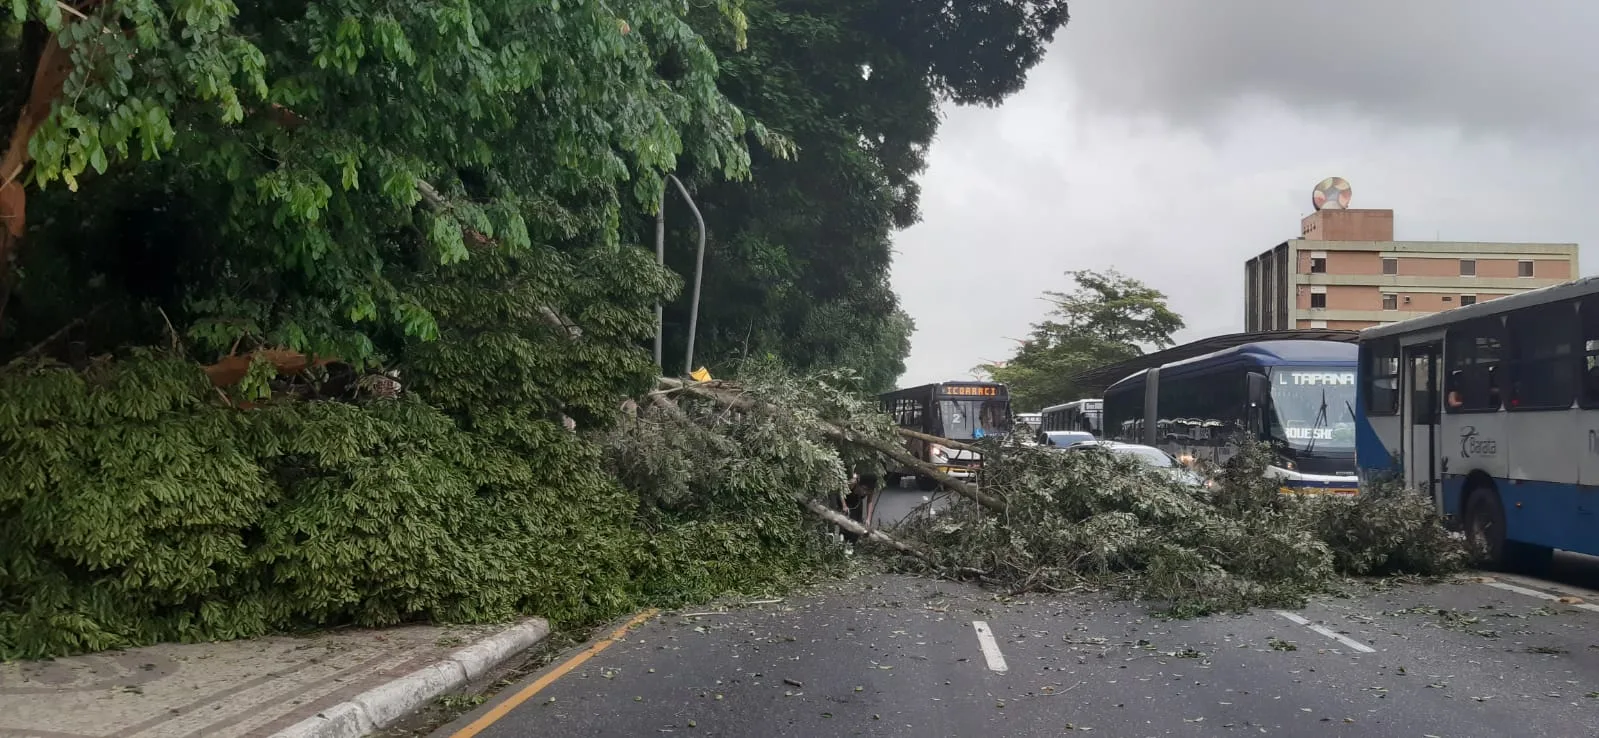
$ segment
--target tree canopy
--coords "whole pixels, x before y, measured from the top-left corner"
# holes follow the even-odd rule
[[[938,125],[940,104],[996,104],[1019,87],[1067,16],[1061,0],[985,0],[952,4],[919,0],[749,0],[748,51],[732,54],[732,38],[721,36],[723,90],[739,108],[795,143],[796,156],[786,158],[754,153],[751,185],[701,176],[695,186],[711,232],[697,354],[712,364],[768,354],[800,369],[849,369],[860,373],[867,389],[887,389],[902,371],[912,326],[887,283],[893,233],[919,220],[917,182]],[[674,270],[685,275],[691,269],[693,226],[681,205],[669,199]],[[686,325],[687,305],[679,301],[666,316],[674,326]],[[681,331],[672,336],[681,352]]]
[[[1066,17],[1064,0],[717,0],[703,4],[662,0],[425,0],[400,4],[355,0],[19,0],[0,7],[0,125],[11,126],[0,168],[0,407],[0,658],[105,648],[162,639],[232,638],[297,625],[429,617],[473,621],[532,611],[564,623],[608,616],[646,596],[696,596],[770,580],[816,554],[791,498],[749,492],[817,484],[818,475],[781,477],[785,455],[711,480],[742,496],[737,517],[700,506],[663,510],[605,470],[595,437],[620,423],[619,405],[655,386],[650,350],[656,303],[666,303],[668,345],[682,350],[693,233],[680,203],[668,199],[668,268],[654,264],[652,220],[670,172],[688,184],[711,226],[700,353],[719,370],[742,358],[854,372],[858,391],[892,383],[907,351],[910,323],[887,286],[891,232],[916,220],[915,182],[942,103],[993,104],[1018,88]]]
[[[1053,404],[1068,402],[1102,389],[1078,386],[1073,377],[1089,369],[1130,359],[1150,350],[1172,346],[1172,334],[1184,327],[1183,319],[1167,306],[1165,294],[1114,270],[1103,272],[1082,270],[1066,272],[1077,286],[1072,292],[1046,292],[1044,296],[1055,305],[1044,321],[1034,324],[1030,337],[1006,363],[981,367],[997,380],[1008,384],[1018,411],[1035,411]]]

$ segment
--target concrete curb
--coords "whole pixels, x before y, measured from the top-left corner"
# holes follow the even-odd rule
[[[482,676],[511,657],[532,647],[548,636],[550,627],[544,619],[532,618],[449,655],[445,659],[360,694],[276,733],[270,738],[357,738],[389,726],[444,694]]]

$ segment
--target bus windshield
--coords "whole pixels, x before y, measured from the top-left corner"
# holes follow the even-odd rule
[[[1009,431],[1010,419],[1009,404],[1007,400],[974,400],[940,400],[939,405],[944,437],[954,440],[972,440]]]
[[[1355,369],[1351,367],[1281,367],[1271,371],[1271,437],[1298,450],[1346,453],[1354,451],[1354,437]]]

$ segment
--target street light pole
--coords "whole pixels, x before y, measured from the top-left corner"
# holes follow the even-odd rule
[[[701,291],[706,234],[705,224],[698,207],[681,181],[669,172],[665,177],[675,186],[689,207],[696,220],[698,228],[698,241],[694,277],[691,296],[690,316],[684,367],[684,376],[693,372],[693,358]],[[665,240],[665,223],[664,214],[666,193],[664,187],[656,218],[656,264],[664,266]],[[656,331],[654,343],[654,357],[658,367],[664,369],[663,356],[663,306],[658,302],[655,307]]]
[[[657,265],[664,268],[665,238],[665,221],[664,212],[667,193],[663,183],[663,189],[660,199],[655,224],[655,248]],[[656,325],[653,347],[653,356],[658,368],[663,368],[663,305],[658,301],[655,306],[654,314]]]
[[[698,228],[698,240],[695,270],[691,301],[691,309],[683,374],[687,376],[693,372],[693,360],[700,300],[706,237],[705,223],[698,207],[681,181],[672,174],[666,175],[675,185],[682,196],[689,206],[696,220]]]

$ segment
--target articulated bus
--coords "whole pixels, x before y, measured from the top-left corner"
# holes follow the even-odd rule
[[[1599,556],[1599,278],[1587,278],[1361,331],[1360,356],[1358,454],[1363,479],[1389,476],[1432,495],[1441,512],[1498,566],[1535,569],[1547,563],[1554,548]]]
[[[1355,494],[1358,490],[1355,454],[1357,346],[1351,343],[1313,340],[1279,340],[1250,343],[1136,372],[1113,385],[1104,392],[1104,433],[1116,440],[1156,446],[1183,460],[1222,465],[1236,454],[1243,441],[1264,441],[1273,447],[1274,458],[1267,472],[1281,481],[1283,492]]]
[[[998,382],[947,382],[897,390],[880,396],[880,405],[901,427],[956,441],[968,441],[1009,433],[1011,426],[1011,411],[1007,386]],[[907,448],[913,456],[955,478],[966,480],[973,479],[981,465],[979,454],[947,448],[938,444],[912,439],[907,441]],[[921,489],[930,491],[938,487],[937,481],[910,468],[889,469],[885,480],[891,486],[897,486],[902,478],[914,477]]]
[[[1042,420],[1041,431],[1086,431],[1098,437],[1103,436],[1102,409],[1103,401],[1099,399],[1080,399],[1074,401],[1046,408],[1042,412]]]

